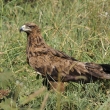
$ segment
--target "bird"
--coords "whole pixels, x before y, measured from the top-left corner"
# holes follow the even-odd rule
[[[26,23],[22,25],[19,30],[21,32],[25,32],[27,35],[27,44],[26,49],[27,63],[37,72],[39,72],[44,80],[43,81],[43,85],[46,85],[48,89],[53,88],[53,89],[61,91],[61,92],[65,90],[65,83],[72,82],[76,82],[83,81],[84,83],[88,83],[93,82],[99,79],[105,79],[110,80],[110,65],[108,64],[98,64],[91,62],[83,62],[79,61],[63,52],[55,49],[46,44],[46,43],[41,34],[41,29],[34,23]],[[47,86],[48,85],[50,86]]]

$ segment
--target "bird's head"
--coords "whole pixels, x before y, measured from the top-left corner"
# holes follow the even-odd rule
[[[38,26],[34,23],[28,23],[24,24],[22,27],[21,25],[20,32],[22,32],[23,31],[27,33],[27,34],[34,33],[40,33],[40,30]]]

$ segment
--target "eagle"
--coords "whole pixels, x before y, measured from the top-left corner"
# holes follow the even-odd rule
[[[108,64],[100,64],[84,62],[79,61],[74,58],[69,56],[63,52],[55,49],[46,44],[46,43],[41,34],[41,31],[39,27],[34,23],[26,23],[20,28],[20,32],[23,31],[27,34],[27,47],[26,52],[28,65],[29,64],[35,71],[40,73],[43,79],[43,84],[47,86],[48,89],[52,88],[56,89],[60,91],[64,91],[65,87],[65,82],[76,82],[83,81],[84,83],[88,83],[93,82],[99,79],[105,79],[109,80],[110,78],[110,65]]]

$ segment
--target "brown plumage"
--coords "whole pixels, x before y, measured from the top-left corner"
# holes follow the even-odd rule
[[[86,63],[78,61],[72,57],[71,57],[60,51],[54,49],[47,45],[41,35],[40,29],[39,28],[36,24],[32,23],[25,23],[20,29],[20,31],[23,31],[27,33],[27,61],[32,68],[34,68],[35,71],[40,72],[43,77],[44,78],[48,80],[50,84],[56,88],[58,87],[56,85],[58,81],[62,87],[64,82],[74,81],[75,82],[82,81],[82,79],[85,83],[97,80],[98,79],[110,79],[110,65],[106,64],[105,64]],[[61,88],[65,89],[63,87]],[[45,83],[45,80],[44,81]]]

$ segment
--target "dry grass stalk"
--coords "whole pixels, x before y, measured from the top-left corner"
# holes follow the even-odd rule
[[[45,90],[45,87],[43,87],[41,88],[32,94],[28,96],[26,100],[24,102],[23,101],[21,105],[24,105],[31,101],[40,94]]]
[[[49,94],[47,93],[42,103],[40,110],[44,110],[44,108],[46,104]]]

